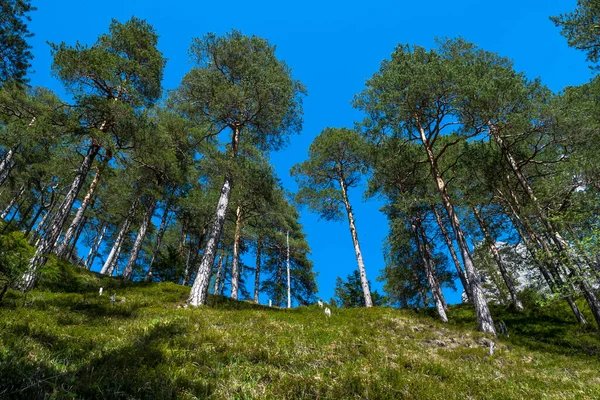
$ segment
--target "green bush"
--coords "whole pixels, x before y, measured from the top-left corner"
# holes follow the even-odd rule
[[[0,235],[0,302],[9,288],[13,287],[20,281],[21,277],[28,267],[29,261],[32,257],[34,253],[34,248],[29,244],[27,239],[23,233],[17,231]]]

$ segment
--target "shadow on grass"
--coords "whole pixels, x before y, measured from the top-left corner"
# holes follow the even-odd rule
[[[517,312],[510,308],[498,306],[491,306],[492,316],[497,325],[502,321],[507,327],[509,336],[500,335],[503,341],[522,346],[530,350],[547,352],[565,355],[572,355],[600,357],[600,333],[593,327],[581,327],[572,315],[561,305],[556,304],[549,307],[530,307],[524,312]],[[477,326],[475,315],[470,305],[457,305],[452,307],[449,313],[449,321],[454,324]],[[588,321],[593,325],[593,318]]]
[[[4,353],[0,354],[0,398],[23,399],[40,399],[53,398],[168,399],[181,397],[185,392],[190,393],[199,398],[209,397],[215,391],[212,386],[192,377],[173,373],[163,351],[164,343],[179,335],[186,335],[186,330],[182,325],[175,322],[152,326],[145,334],[132,339],[128,345],[104,352],[75,367],[71,365],[91,354],[91,349],[94,345],[93,339],[88,339],[88,345],[83,345],[80,354],[65,354],[65,348],[72,348],[74,344],[48,334],[34,333],[31,337],[45,346],[50,354],[42,360],[31,358],[16,340],[6,344]]]

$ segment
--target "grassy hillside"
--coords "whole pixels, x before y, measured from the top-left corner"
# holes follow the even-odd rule
[[[189,289],[173,284],[132,284],[82,271],[65,273],[53,283],[27,294],[10,292],[0,310],[0,398],[128,398],[162,399],[167,398],[332,398],[493,399],[530,398],[583,399],[600,398],[600,340],[596,332],[579,330],[562,306],[556,306],[546,313],[536,310],[517,317],[495,308],[494,315],[508,324],[511,336],[494,339],[496,353],[490,357],[489,338],[473,331],[475,319],[468,307],[454,307],[450,312],[451,323],[443,326],[427,313],[382,308],[335,310],[329,321],[317,306],[286,311],[212,297],[210,306],[197,309],[181,308]],[[111,306],[108,295],[117,293],[117,303]],[[105,295],[98,297],[99,286],[105,287]]]

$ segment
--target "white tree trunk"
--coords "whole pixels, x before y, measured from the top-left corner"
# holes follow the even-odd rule
[[[467,277],[471,290],[472,299],[478,322],[479,329],[484,332],[496,334],[495,328],[491,314],[481,286],[480,278],[474,267],[473,261],[465,236],[456,213],[452,202],[446,188],[446,184],[442,177],[426,135],[424,129],[419,125],[417,120],[421,141],[426,151],[431,170],[432,175],[447,213],[458,245],[460,250]]]
[[[340,185],[349,223],[349,227],[353,243],[358,266],[365,303],[366,307],[372,307],[372,300],[370,290],[363,259],[359,243],[352,210],[347,193],[347,189],[344,181],[340,176]]]
[[[289,232],[288,230],[286,235],[287,251],[287,309],[291,308],[291,280],[290,261],[290,253],[289,236]]]
[[[136,264],[139,253],[149,225],[154,212],[156,206],[156,202],[152,201],[149,205],[135,240],[133,248],[129,258],[128,263],[123,273],[123,277],[126,279],[131,280]]]
[[[93,245],[90,249],[84,265],[86,269],[90,270],[93,264],[95,257],[102,242],[107,228],[107,224],[103,223],[102,227],[98,235],[95,239]]]
[[[259,303],[260,276],[261,266],[261,258],[262,244],[260,240],[260,238],[257,242],[256,255],[256,265],[255,274],[254,295],[254,299],[255,303]]]
[[[511,299],[517,311],[523,311],[524,309],[523,305],[518,297],[516,288],[513,280],[506,268],[502,260],[499,252],[486,226],[484,221],[476,207],[472,207],[474,213],[484,237],[484,241],[487,242],[488,247],[501,273],[503,279],[511,297]]]
[[[74,236],[84,216],[86,210],[92,199],[100,179],[102,169],[98,168],[86,194],[80,205],[76,214],[68,228],[62,241],[54,251],[58,256],[65,256],[70,243]]]
[[[137,198],[132,204],[130,208],[127,216],[123,223],[121,228],[114,243],[110,253],[103,266],[100,273],[111,276],[118,259],[122,245],[125,237],[129,231],[129,227],[132,219],[133,219],[138,203]]]
[[[240,275],[239,268],[239,243],[241,234],[242,216],[242,211],[241,206],[238,206],[236,210],[236,223],[234,236],[233,253],[232,267],[231,284],[231,293],[230,297],[235,300],[238,300],[239,284]]]
[[[167,203],[164,210],[162,215],[160,227],[157,233],[154,246],[151,260],[149,264],[147,273],[146,274],[146,280],[150,280],[152,276],[152,268],[158,254],[164,233],[166,229],[168,219],[169,211],[169,204]]]
[[[470,287],[468,281],[460,263],[452,242],[446,228],[440,215],[435,205],[432,205],[432,209],[434,214],[436,218],[437,223],[440,228],[441,232],[454,264],[466,294],[469,302],[472,302],[471,298]]]
[[[426,276],[438,314],[442,322],[448,322],[447,316],[445,310],[443,298],[438,280],[434,277],[435,271],[435,267],[433,264],[426,240],[426,238],[418,216],[412,220],[412,225],[418,250],[421,256]]]
[[[17,193],[11,200],[7,207],[5,208],[0,216],[1,219],[5,219],[8,215],[16,202],[17,202],[24,192],[25,190],[25,185],[22,185],[18,192]]]
[[[53,251],[55,244],[58,239],[73,205],[89,171],[94,160],[100,149],[100,147],[94,141],[90,146],[84,159],[78,170],[69,190],[55,214],[49,229],[40,241],[35,253],[29,264],[28,269],[22,277],[22,290],[32,289],[35,285],[37,278],[37,269],[45,264],[47,255]]]
[[[213,292],[213,294],[218,295],[219,293],[221,280],[223,265],[223,256],[222,254],[219,258],[217,270]]]
[[[0,185],[1,187],[8,177],[13,165],[12,159],[20,144],[18,144],[9,149],[4,158],[0,163]]]
[[[231,192],[231,179],[226,177],[222,188],[216,211],[214,220],[212,226],[193,285],[190,293],[189,304],[193,306],[197,306],[206,304],[207,295],[207,291],[210,279],[210,275],[215,258],[217,249],[226,215],[228,205]]]

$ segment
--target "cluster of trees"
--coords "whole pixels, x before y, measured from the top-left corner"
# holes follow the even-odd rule
[[[264,39],[234,31],[222,36],[210,34],[194,39],[190,51],[194,64],[179,87],[165,94],[161,83],[166,60],[157,48],[158,36],[150,24],[135,17],[124,23],[113,20],[107,33],[100,35],[94,45],[51,43],[53,73],[64,85],[70,99],[62,99],[47,89],[29,86],[26,73],[32,56],[26,43],[29,3],[22,0],[3,0],[0,4],[3,17],[0,35],[3,54],[0,75],[0,202],[3,234],[14,235],[1,241],[15,247],[24,239],[13,232],[20,232],[35,249],[24,268],[21,258],[12,270],[0,274],[24,290],[34,287],[47,262],[55,257],[70,260],[81,267],[136,280],[170,280],[191,286],[190,305],[205,304],[208,291],[223,294],[227,284],[234,300],[241,296],[257,301],[262,290],[278,305],[313,302],[316,291],[315,275],[307,255],[310,251],[298,215],[269,163],[268,153],[285,145],[288,136],[301,130],[303,85],[292,77],[289,67],[275,57],[274,48]],[[242,254],[256,253],[256,262],[244,266]],[[255,293],[247,291],[245,280],[251,278]],[[15,268],[22,274],[14,281]],[[77,256],[89,248],[86,257]]]
[[[295,206],[289,202],[268,160],[268,152],[284,147],[288,136],[301,130],[303,85],[292,77],[289,67],[275,56],[274,47],[262,38],[245,36],[237,31],[194,39],[190,51],[194,64],[177,88],[164,96],[161,82],[165,61],[157,46],[158,36],[148,22],[135,18],[123,23],[114,21],[92,46],[52,44],[53,71],[70,94],[69,102],[44,88],[29,88],[26,73],[31,55],[26,41],[29,4],[22,0],[1,0],[3,22],[0,33],[3,54],[0,75],[0,201],[3,232],[1,257],[22,270],[21,280],[6,272],[3,287],[17,283],[24,289],[32,288],[48,260],[55,256],[69,259],[87,269],[101,265],[101,273],[120,275],[127,279],[169,280],[191,285],[190,305],[205,304],[208,292],[223,293],[227,282],[232,296],[258,299],[261,289],[279,305],[314,302],[316,286],[307,244]],[[516,311],[523,310],[518,269],[540,278],[536,286],[567,302],[580,324],[589,324],[574,299],[581,296],[600,325],[599,197],[600,193],[600,77],[557,94],[515,70],[511,61],[460,39],[442,40],[432,49],[400,44],[352,102],[366,116],[354,129],[326,128],[311,144],[308,160],[291,168],[300,188],[294,199],[327,220],[347,219],[357,259],[357,271],[337,285],[336,295],[343,306],[372,306],[384,301],[401,306],[435,306],[441,320],[447,321],[443,289],[459,278],[483,332],[496,333],[485,288],[494,285],[498,295],[494,300],[511,303]],[[390,228],[385,249],[386,266],[383,273],[387,298],[371,292],[349,194],[366,179],[368,195],[383,198]],[[597,1],[580,1],[575,12],[552,18],[572,45],[586,51],[596,69],[600,46]],[[24,240],[35,246],[35,255],[15,258],[9,249],[25,249]],[[524,256],[520,264],[507,260],[507,249]],[[254,252],[255,265],[244,265],[240,255]],[[254,272],[254,294],[246,289],[247,272]],[[76,256],[82,247],[90,248],[86,258]]]
[[[391,303],[403,306],[435,305],[441,321],[447,321],[443,285],[452,285],[456,275],[475,309],[480,331],[496,333],[481,276],[493,281],[517,312],[523,310],[514,262],[510,268],[499,247],[521,248],[526,260],[519,265],[522,270],[535,269],[549,292],[567,302],[580,324],[589,324],[573,299],[582,296],[596,321],[600,325],[600,303],[597,290],[600,284],[599,231],[600,170],[597,161],[600,157],[600,77],[580,87],[568,87],[561,93],[554,93],[537,80],[531,80],[515,70],[510,60],[460,39],[439,40],[433,49],[399,44],[354,100],[352,104],[366,116],[353,130],[327,128],[316,138],[310,149],[309,159],[292,170],[301,188],[296,199],[329,220],[339,218],[344,204],[356,253],[358,270],[365,306],[371,306],[372,300],[347,190],[368,178],[368,194],[385,200],[383,211],[389,219],[390,229],[386,245],[386,267],[382,276]],[[586,50],[590,61],[597,64],[600,45],[598,21],[600,10],[597,1],[580,1],[577,11],[553,19],[574,46]],[[349,293],[339,281],[340,293]]]

